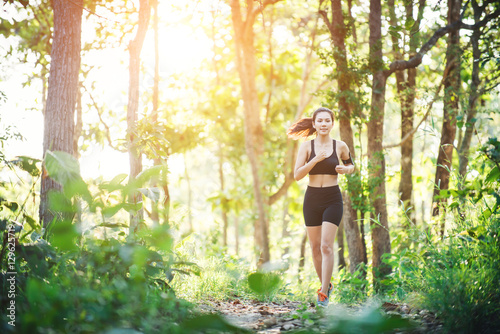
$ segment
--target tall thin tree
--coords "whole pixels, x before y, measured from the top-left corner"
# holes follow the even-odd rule
[[[262,264],[270,260],[268,227],[262,181],[261,174],[264,145],[263,140],[263,129],[261,121],[261,108],[256,86],[256,53],[254,44],[255,34],[253,26],[258,15],[268,6],[281,0],[267,0],[257,3],[252,0],[245,0],[246,10],[244,14],[239,0],[232,0],[230,2],[236,52],[237,68],[239,74],[242,94],[244,115],[245,148],[251,167],[253,182],[253,190],[257,212],[257,219],[255,219],[254,230],[255,242],[259,258],[258,263]]]
[[[142,171],[142,156],[140,150],[134,142],[138,118],[139,96],[140,59],[140,56],[143,44],[148,28],[150,17],[151,8],[148,0],[140,0],[139,15],[138,25],[135,37],[131,40],[128,47],[130,60],[129,69],[129,84],[128,95],[127,118],[127,130],[128,148],[130,168],[130,182]],[[131,214],[130,219],[130,234],[133,234],[137,226],[142,219],[142,209],[135,214]],[[135,192],[130,195],[132,202],[137,203],[142,202],[142,193]]]
[[[450,171],[453,155],[454,143],[456,132],[456,118],[459,107],[460,89],[461,85],[460,70],[461,66],[460,29],[452,30],[448,35],[448,43],[446,55],[446,61],[449,72],[444,81],[443,123],[439,148],[435,178],[435,186],[433,194],[433,201],[432,216],[437,216],[440,212],[440,204],[444,203],[446,199],[439,199],[440,191],[449,188]],[[448,24],[455,22],[460,20],[462,5],[462,0],[448,0]],[[441,235],[444,235],[445,228],[444,219],[441,224],[440,231]]]
[[[391,251],[386,200],[385,175],[385,159],[383,149],[383,139],[384,127],[386,76],[384,72],[381,29],[382,25],[382,8],[380,0],[370,0],[369,28],[370,30],[369,40],[370,52],[370,67],[373,75],[372,94],[367,136],[368,136],[368,147],[369,175],[373,190],[370,194],[370,199],[373,207],[372,222],[372,243],[373,247],[372,258],[375,282],[382,276],[386,275],[391,271],[391,267],[382,262],[382,255]]]

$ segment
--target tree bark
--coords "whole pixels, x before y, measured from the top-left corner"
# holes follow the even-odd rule
[[[373,208],[373,217],[378,223],[372,222],[372,245],[373,249],[372,253],[373,275],[375,284],[384,276],[391,272],[391,267],[382,262],[382,255],[391,251],[386,202],[385,175],[385,159],[382,145],[383,141],[384,120],[386,77],[383,70],[381,24],[381,15],[382,9],[380,0],[370,0],[370,6],[369,25],[370,33],[369,37],[370,53],[370,66],[373,74],[372,95],[369,122],[368,123],[368,150],[369,172],[371,187],[370,197]]]
[[[54,16],[54,27],[48,88],[48,93],[45,110],[44,123],[43,156],[47,150],[56,151],[63,151],[73,155],[74,135],[74,115],[78,89],[78,79],[80,67],[81,35],[81,29],[83,0],[75,0],[71,2],[60,0],[53,0],[52,5]],[[50,178],[45,172],[42,177],[41,184],[39,215],[41,224],[45,227],[54,219],[54,214],[49,210],[48,197],[48,191],[61,189],[60,185]]]
[[[439,196],[441,190],[445,190],[449,188],[449,180],[453,154],[453,148],[456,132],[456,118],[459,106],[459,96],[461,80],[460,77],[460,59],[461,55],[460,46],[460,29],[450,31],[448,38],[448,45],[446,54],[447,64],[449,68],[449,73],[444,82],[444,91],[443,122],[435,178],[435,186],[433,194],[433,201],[432,216],[438,216],[440,212],[440,204],[446,203],[446,198],[440,199]],[[448,0],[448,23],[459,21],[462,0]],[[444,235],[445,225],[443,220],[441,224],[440,232],[442,236]]]
[[[140,0],[139,19],[137,31],[135,37],[129,44],[129,55],[130,59],[129,70],[129,85],[128,96],[127,117],[128,147],[130,170],[130,181],[134,180],[138,174],[142,171],[142,155],[140,150],[134,142],[135,138],[135,132],[137,128],[139,99],[140,56],[143,44],[149,24],[151,8],[148,0]],[[143,211],[140,210],[136,213],[130,215],[130,234],[133,234],[139,224],[143,219]],[[139,192],[134,192],[130,194],[130,201],[134,203],[138,203],[142,202],[142,194]]]

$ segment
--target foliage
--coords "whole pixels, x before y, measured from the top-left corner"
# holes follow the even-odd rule
[[[172,250],[173,244],[168,226],[145,227],[134,237],[125,238],[121,236],[98,238],[83,234],[75,228],[72,217],[76,215],[78,208],[75,204],[82,198],[93,211],[98,208],[104,212],[118,212],[107,208],[109,204],[101,201],[102,196],[92,196],[88,186],[80,177],[76,160],[63,152],[49,152],[44,163],[50,176],[62,184],[62,190],[51,195],[51,206],[58,214],[59,219],[53,221],[49,232],[42,234],[39,227],[20,240],[21,227],[15,229],[15,248],[9,246],[9,253],[3,252],[6,248],[7,234],[2,234],[3,242],[1,261],[14,265],[8,271],[15,272],[16,298],[9,297],[11,273],[1,272],[1,290],[2,320],[1,327],[3,332],[50,332],[54,333],[79,332],[106,332],[116,330],[134,329],[145,333],[158,332],[183,333],[193,328],[191,321],[197,321],[190,304],[178,298],[169,283],[175,275],[200,274],[195,263],[180,261]],[[119,176],[112,182],[102,184],[98,191],[122,191],[127,194],[131,189],[136,189],[159,172],[154,169],[141,173],[135,183],[124,186],[120,183],[123,178]],[[241,331],[216,316],[207,315],[211,320],[212,328],[225,328],[229,331]],[[5,310],[15,300],[15,327],[8,325]],[[19,165],[28,170],[33,166],[28,159],[19,159]],[[102,229],[119,229],[121,224],[98,224]],[[21,208],[3,201],[2,205],[14,212]],[[4,230],[12,223],[8,220],[4,220]],[[14,240],[9,233],[9,245]],[[13,263],[10,253],[16,254]]]
[[[366,270],[366,265],[362,263],[358,266],[357,270],[352,273],[348,272],[345,267],[338,271],[338,283],[334,285],[334,297],[336,302],[350,305],[353,304],[358,304],[366,301],[369,284],[365,274]]]
[[[488,333],[500,330],[500,294],[498,288],[500,277],[500,196],[499,192],[500,178],[496,171],[498,167],[495,158],[498,154],[498,147],[496,139],[491,138],[481,149],[482,154],[475,160],[475,168],[482,169],[482,177],[467,181],[461,190],[450,190],[440,195],[454,199],[447,209],[453,210],[454,224],[443,241],[431,236],[430,230],[419,230],[415,227],[407,236],[412,238],[412,245],[384,259],[394,267],[393,273],[384,283],[391,287],[392,298],[407,301],[411,294],[416,293],[422,296],[421,305],[436,313],[443,323],[447,331],[455,333]]]

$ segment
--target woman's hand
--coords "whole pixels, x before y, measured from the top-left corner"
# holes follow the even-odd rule
[[[335,168],[336,172],[339,174],[348,174],[352,173],[354,169],[354,165],[349,165],[345,166],[341,165],[337,165]]]
[[[326,150],[320,150],[313,159],[314,161],[315,159],[315,163],[319,163],[320,162],[328,157]]]

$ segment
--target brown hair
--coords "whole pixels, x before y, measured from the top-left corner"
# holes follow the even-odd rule
[[[316,109],[311,117],[302,118],[297,121],[291,125],[287,132],[288,137],[296,140],[302,138],[306,138],[314,134],[317,130],[312,126],[315,120],[318,113],[322,112],[326,112],[330,113],[333,123],[334,119],[334,114],[330,109],[323,107],[319,107],[321,108]]]

